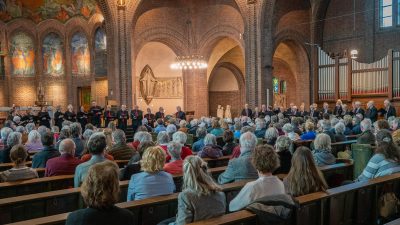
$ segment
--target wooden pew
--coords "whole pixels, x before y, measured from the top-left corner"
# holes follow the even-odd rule
[[[178,193],[173,193],[175,194],[170,195],[154,197],[146,199],[120,203],[116,204],[118,207],[125,208],[133,212],[135,216],[135,225],[151,225],[156,224],[161,221],[168,218],[172,217],[176,215],[177,205],[177,201]],[[69,213],[60,214],[44,217],[13,223],[11,224],[15,225],[47,224],[46,225],[52,224],[53,225],[64,224]],[[241,181],[238,182],[222,185],[223,190],[228,197],[232,193],[237,193],[248,181]],[[4,218],[2,216],[0,210],[0,218]]]
[[[11,222],[28,219],[57,214],[75,210],[83,207],[83,203],[80,194],[80,188],[69,188],[71,189],[66,189],[33,194],[0,199],[0,216],[0,224],[2,224],[6,218],[6,222]],[[129,181],[120,181],[120,202],[126,201],[128,189]],[[209,169],[209,171],[214,177],[225,171],[226,167],[215,168]],[[173,175],[175,183],[178,187],[177,180],[182,181],[182,175]],[[33,208],[44,209],[39,212],[28,210]],[[231,184],[225,186],[226,190],[232,188]],[[176,190],[180,192],[180,187]],[[21,215],[21,211],[26,211]]]
[[[231,156],[230,155],[228,156],[223,156],[219,158],[215,159],[209,158],[203,158],[204,161],[207,162],[209,168],[219,167],[226,166],[227,166]]]
[[[10,169],[15,165],[12,163],[0,163],[0,172]],[[26,163],[27,164],[25,165],[30,167],[32,164],[32,162],[31,161],[27,161]]]
[[[350,184],[335,188],[329,189],[325,192],[319,192],[297,197],[296,198],[300,206],[296,211],[293,220],[291,224],[296,225],[328,225],[351,224],[376,224],[378,217],[378,200],[384,185],[388,185],[394,187],[399,187],[400,183],[400,174],[395,174],[377,178],[367,181]],[[189,225],[212,225],[241,224],[247,224],[256,225],[256,215],[246,210],[242,210],[237,212],[228,214],[218,217],[192,223]],[[400,218],[388,224],[400,224]],[[398,195],[399,189],[392,189],[397,191]]]
[[[331,151],[334,156],[337,157],[337,152],[346,150],[347,149],[351,149],[351,144],[357,143],[357,141],[355,138],[354,140],[350,140],[342,142],[336,142],[331,144]]]

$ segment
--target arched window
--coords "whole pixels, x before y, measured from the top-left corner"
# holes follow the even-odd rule
[[[279,92],[279,82],[278,78],[274,77],[273,79],[272,77],[273,88],[273,92],[274,94],[278,94]]]
[[[90,73],[90,52],[87,38],[86,37],[83,33],[79,32],[75,34],[74,34],[71,41],[71,53],[72,71],[72,75],[89,75]]]
[[[64,75],[64,56],[63,43],[61,39],[58,34],[54,33],[49,33],[44,39],[42,48],[43,60],[43,72],[45,75],[54,76],[60,76]]]
[[[95,76],[98,77],[102,77],[107,76],[107,54],[106,50],[107,46],[106,38],[106,34],[103,28],[101,27],[100,27],[96,29],[95,36],[95,55],[94,64]]]
[[[35,75],[35,53],[33,41],[28,35],[22,32],[15,34],[11,39],[10,53],[11,59],[11,68],[12,66],[11,73],[12,75],[33,76]]]

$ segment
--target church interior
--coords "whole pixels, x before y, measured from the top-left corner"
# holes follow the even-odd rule
[[[132,224],[136,225],[175,224],[257,224],[329,225],[350,224],[400,224],[400,120],[396,112],[400,111],[400,0],[0,0],[0,224]]]

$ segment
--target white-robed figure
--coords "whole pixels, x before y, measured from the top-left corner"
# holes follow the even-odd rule
[[[231,111],[231,107],[232,106],[228,105],[227,104],[224,116],[225,119],[232,119]]]
[[[223,118],[224,114],[224,110],[222,106],[220,105],[218,105],[217,112],[217,117],[219,118]]]

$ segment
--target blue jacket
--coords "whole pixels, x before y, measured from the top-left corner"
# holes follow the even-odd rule
[[[242,153],[238,158],[232,159],[229,162],[227,168],[224,173],[220,174],[218,178],[218,182],[219,184],[223,184],[242,180],[251,179],[256,179],[258,178],[258,174],[251,161],[251,151],[247,151],[249,152]]]
[[[193,152],[199,152],[204,146],[204,138],[203,138],[201,139],[200,139],[197,141],[193,143],[192,148]]]
[[[52,158],[60,156],[60,155],[59,151],[52,146],[44,146],[44,149],[33,156],[32,163],[32,168],[45,168],[46,166],[47,161]]]
[[[304,134],[300,136],[301,138],[301,140],[314,140],[316,137],[316,133],[313,131],[309,131],[304,133],[302,133]]]
[[[128,188],[127,201],[138,200],[156,196],[171,194],[176,190],[175,184],[173,180],[172,175],[168,173],[163,171],[153,173],[143,172],[132,175],[131,179],[130,179]]]

